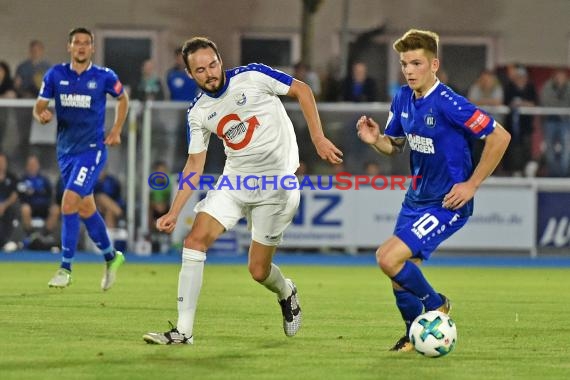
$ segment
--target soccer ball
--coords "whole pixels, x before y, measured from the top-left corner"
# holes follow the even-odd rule
[[[439,357],[449,354],[454,348],[457,341],[457,332],[455,323],[447,314],[437,311],[429,311],[417,317],[412,323],[409,334],[409,338],[415,349],[419,353],[425,356],[432,357]]]

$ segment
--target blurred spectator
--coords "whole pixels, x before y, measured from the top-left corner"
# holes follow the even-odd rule
[[[116,228],[118,225],[118,221],[123,217],[126,207],[125,201],[122,199],[121,192],[121,185],[118,179],[103,169],[94,188],[94,195],[97,208],[102,215],[108,228]]]
[[[14,82],[15,89],[19,98],[36,98],[41,87],[44,74],[47,72],[51,65],[44,57],[45,50],[42,42],[38,40],[32,40],[29,44],[29,57],[18,65],[15,73]],[[17,166],[14,170],[23,170],[22,166],[28,155],[32,122],[32,114],[31,109],[25,108],[17,108],[16,112],[18,139],[17,149],[10,153],[10,154]]]
[[[155,71],[153,60],[149,59],[143,62],[141,69],[142,76],[140,81],[133,90],[132,98],[143,101],[152,100],[164,100],[164,93],[162,83],[159,77]]]
[[[166,81],[170,94],[171,101],[177,101],[190,103],[201,91],[192,78],[187,74],[182,55],[182,48],[180,47],[175,50],[175,65],[168,70],[166,77]],[[188,146],[185,138],[178,138],[186,135],[186,127],[187,123],[185,110],[178,110],[176,118],[173,127],[175,132],[169,132],[170,136],[176,136],[166,143],[173,147],[173,157],[182,157],[187,155]]]
[[[0,98],[16,98],[17,96],[15,89],[13,80],[11,76],[11,71],[9,65],[4,61],[0,61]]]
[[[570,116],[566,115],[549,115],[544,117],[543,122],[545,145],[545,152],[547,168],[549,176],[554,176],[559,177],[570,176]],[[553,107],[570,108],[570,83],[568,79],[568,73],[563,68],[555,71],[550,79],[543,85],[540,97],[540,102],[543,107]]]
[[[166,80],[170,95],[170,100],[179,101],[191,102],[201,91],[192,78],[186,72],[182,54],[182,48],[180,47],[175,50],[175,65],[169,69],[166,76]]]
[[[341,91],[342,100],[352,102],[372,102],[377,100],[376,82],[368,76],[366,63],[360,62],[355,62],[352,66],[351,75],[344,79]]]
[[[44,54],[45,50],[42,42],[38,40],[32,40],[29,45],[29,58],[18,65],[15,75],[15,88],[20,98],[36,98],[40,89],[44,75],[51,66],[49,62],[44,59]]]
[[[321,85],[322,89],[322,94],[321,99],[326,102],[334,102],[340,100],[340,91],[341,83],[343,78],[340,77],[340,66],[339,57],[333,57],[328,61],[326,72]]]
[[[537,103],[537,97],[535,86],[529,81],[528,72],[524,66],[519,65],[509,73],[510,79],[505,89],[505,104],[509,106],[511,110],[505,122],[505,127],[511,134],[511,142],[506,152],[504,159],[505,169],[517,176],[521,176],[527,163],[531,161],[531,139],[533,131],[533,115],[520,115],[519,107],[524,106],[535,106]]]
[[[20,225],[19,207],[17,189],[17,180],[15,176],[8,171],[8,158],[4,153],[0,152],[0,246],[5,251],[10,252],[19,248],[22,242],[16,237],[17,229]]]
[[[493,71],[485,69],[480,73],[478,78],[470,87],[468,91],[468,99],[475,105],[485,108],[485,106],[496,106],[503,105],[504,101],[504,93],[503,88],[499,80]],[[478,139],[473,142],[473,159],[475,163],[479,162],[483,149],[485,143],[481,140]],[[496,113],[492,115],[498,123],[503,124],[504,122],[504,116]],[[498,169],[494,174],[499,175],[503,169],[501,164]]]
[[[321,95],[321,84],[320,79],[317,73],[311,70],[310,66],[301,61],[292,66],[294,70],[292,76],[297,79],[307,84],[311,88],[316,99],[319,100]]]
[[[16,94],[13,83],[9,66],[5,61],[0,61],[0,98],[15,98]],[[4,107],[0,107],[0,151],[3,147],[5,133],[8,127],[8,122],[9,108]]]
[[[448,73],[445,69],[441,68],[437,71],[437,77],[440,81],[442,83],[446,85],[459,94],[463,94],[463,92],[461,88],[457,85],[451,81]]]
[[[504,100],[504,92],[502,86],[494,72],[490,70],[483,70],[475,82],[470,87],[468,93],[468,99],[477,106],[498,106],[503,104]]]
[[[25,173],[18,184],[18,189],[21,205],[22,223],[25,230],[28,234],[34,230],[33,219],[39,219],[42,221],[41,226],[49,233],[54,233],[58,225],[59,213],[59,208],[53,201],[53,190],[51,182],[48,178],[40,173],[41,168],[38,157],[34,155],[30,155],[26,162]]]
[[[373,177],[374,176],[383,174],[381,164],[375,161],[368,161],[364,163],[363,171],[364,170],[365,175]]]

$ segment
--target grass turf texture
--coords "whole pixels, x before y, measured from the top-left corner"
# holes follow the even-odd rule
[[[167,320],[176,321],[176,294],[179,265],[126,264],[121,270],[115,287],[105,294],[98,289],[104,264],[78,263],[74,269],[74,282],[69,289],[47,289],[47,282],[56,269],[53,264],[0,263],[0,379],[19,379],[328,379],[555,379],[570,378],[570,365],[567,352],[570,336],[568,317],[570,313],[570,269],[424,268],[426,275],[435,287],[454,301],[452,316],[458,327],[458,343],[455,351],[443,358],[429,359],[415,353],[394,353],[386,351],[403,333],[403,324],[395,307],[388,281],[376,267],[283,266],[282,271],[297,283],[304,314],[303,327],[295,338],[287,338],[283,334],[279,307],[273,295],[250,279],[245,266],[207,265],[195,327],[195,344],[191,346],[157,346],[144,344],[141,335],[149,331],[167,331]]]

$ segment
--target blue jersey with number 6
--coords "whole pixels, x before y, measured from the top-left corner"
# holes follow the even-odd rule
[[[64,63],[52,67],[46,74],[38,97],[44,100],[54,99],[57,118],[57,145],[58,157],[68,154],[77,154],[89,150],[104,149],[106,96],[109,94],[116,98],[123,93],[123,87],[116,74],[110,69],[91,64],[87,70],[79,74],[71,68],[70,63]]]

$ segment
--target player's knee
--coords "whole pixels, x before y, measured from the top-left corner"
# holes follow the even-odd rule
[[[376,260],[379,266],[383,272],[387,274],[391,273],[394,266],[395,266],[395,262],[391,258],[387,249],[382,247],[381,247],[377,249],[376,254]]]
[[[79,208],[77,204],[67,202],[63,202],[61,206],[61,210],[63,214],[70,214],[77,213],[79,210]]]
[[[202,252],[206,252],[211,243],[210,239],[207,232],[198,233],[193,230],[184,240],[184,247],[192,249],[198,251]]]
[[[78,211],[80,218],[85,219],[90,217],[98,210],[94,207],[91,207],[87,205],[83,205],[83,204],[79,207]]]
[[[262,282],[267,278],[269,274],[269,270],[266,268],[260,265],[248,264],[248,269],[253,280],[257,281],[258,282]]]

